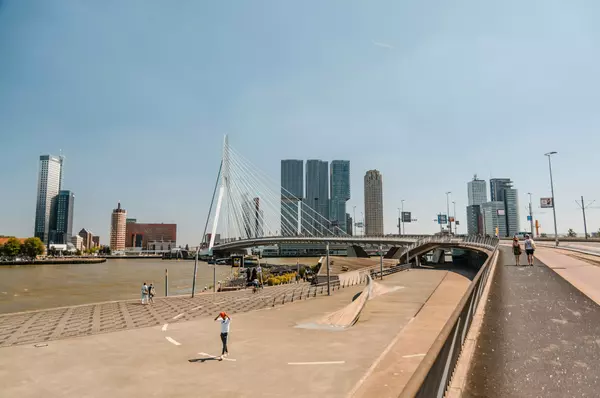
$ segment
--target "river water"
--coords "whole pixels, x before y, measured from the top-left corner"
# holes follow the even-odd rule
[[[0,314],[15,312],[84,304],[106,301],[133,299],[139,298],[143,282],[154,283],[157,296],[165,296],[165,269],[168,269],[169,295],[188,294],[192,289],[194,261],[184,260],[179,261],[155,259],[108,259],[105,263],[87,264],[32,265],[22,266],[0,266]],[[213,267],[204,262],[199,262],[196,283],[196,292],[212,285],[213,279]],[[217,281],[226,279],[232,272],[231,266],[216,266],[216,275]],[[270,264],[296,264],[296,258],[269,258],[261,260]],[[299,263],[312,265],[317,262],[318,258],[301,258]]]

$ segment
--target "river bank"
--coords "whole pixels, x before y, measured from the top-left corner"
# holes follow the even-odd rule
[[[46,259],[24,260],[18,260],[0,261],[0,266],[16,266],[33,265],[56,264],[94,264],[106,262],[106,258],[102,257],[100,258],[96,257],[94,258],[50,258]]]

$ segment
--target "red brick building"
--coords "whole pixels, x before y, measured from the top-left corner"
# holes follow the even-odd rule
[[[125,246],[128,248],[137,247],[146,250],[152,250],[154,249],[148,245],[152,242],[169,242],[172,248],[176,247],[176,236],[177,224],[166,224],[130,222],[126,224],[126,231]]]

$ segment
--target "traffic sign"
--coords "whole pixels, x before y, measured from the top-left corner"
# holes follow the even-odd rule
[[[527,221],[531,221],[532,219],[532,218],[529,214],[527,217]]]
[[[402,212],[402,221],[405,223],[410,223],[412,220],[411,212]]]
[[[445,214],[438,214],[438,224],[443,225],[443,224],[447,224],[447,215]]]

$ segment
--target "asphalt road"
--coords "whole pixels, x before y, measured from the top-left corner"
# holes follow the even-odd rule
[[[466,397],[599,397],[600,391],[600,307],[545,265],[536,260],[534,267],[516,267],[510,248],[502,246],[499,265],[489,294],[482,330],[479,338],[464,393]],[[527,263],[523,255],[520,264]]]

